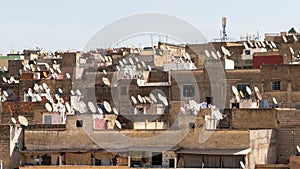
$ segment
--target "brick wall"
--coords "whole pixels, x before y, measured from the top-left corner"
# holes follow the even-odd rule
[[[9,157],[10,151],[10,126],[8,125],[0,125],[0,160],[3,160],[4,169],[10,168],[10,155]]]

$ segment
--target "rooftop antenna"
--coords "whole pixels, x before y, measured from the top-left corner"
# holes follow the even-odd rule
[[[222,29],[223,27],[222,36],[222,42],[225,42],[227,39],[226,27],[227,23],[227,19],[228,18],[224,17],[222,19]]]

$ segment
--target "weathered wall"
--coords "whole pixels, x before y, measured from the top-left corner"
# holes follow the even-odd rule
[[[252,150],[249,154],[248,158],[249,164],[249,169],[254,169],[256,164],[276,164],[276,137],[275,130],[250,130],[250,146]]]
[[[274,109],[233,109],[232,112],[232,128],[237,129],[272,129],[276,128],[277,125],[276,112]]]
[[[127,166],[23,166],[19,167],[19,169],[129,169],[129,167]]]
[[[300,167],[300,156],[291,156],[290,159],[290,169],[299,169]]]
[[[3,160],[3,168],[6,169],[6,168],[10,168],[10,156],[9,158],[10,150],[10,126],[8,125],[0,125],[0,160]]]
[[[300,141],[300,129],[298,128],[279,128],[281,129],[277,129],[277,139],[276,144],[277,142],[277,163],[282,164],[288,164],[290,156],[294,155],[297,153],[297,149],[296,146],[299,145]]]

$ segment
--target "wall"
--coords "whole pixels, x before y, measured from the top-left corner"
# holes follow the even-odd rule
[[[298,128],[280,128],[278,129],[277,130],[277,139],[276,144],[277,142],[277,163],[282,164],[288,164],[290,156],[294,155],[297,153],[297,149],[296,146],[299,145],[300,141],[300,129]]]
[[[276,113],[275,109],[233,109],[232,112],[232,128],[237,129],[272,129],[276,128],[277,124]]]
[[[10,126],[8,125],[0,125],[0,160],[3,160],[3,168],[5,169],[10,168],[10,136]]]
[[[23,167],[19,167],[19,169],[129,169],[129,167],[125,166],[21,166]]]
[[[290,159],[290,169],[299,169],[300,167],[300,156],[291,156]]]
[[[250,130],[250,146],[252,150],[249,154],[248,158],[249,164],[249,169],[254,169],[256,164],[276,164],[276,135],[276,131],[274,130]]]

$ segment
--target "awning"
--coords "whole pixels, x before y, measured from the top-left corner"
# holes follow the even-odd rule
[[[176,153],[181,154],[195,154],[212,155],[246,155],[250,153],[252,149],[253,148],[247,148],[243,149],[184,149],[177,151],[176,152]]]

